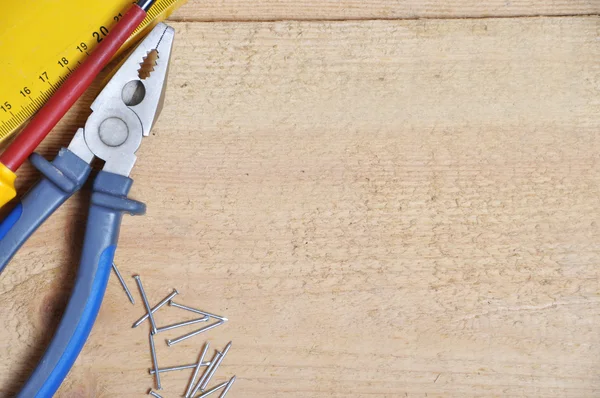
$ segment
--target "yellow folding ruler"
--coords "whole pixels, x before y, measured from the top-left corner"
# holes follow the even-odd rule
[[[0,14],[0,143],[13,133],[44,104],[70,73],[89,55],[96,45],[100,43],[133,0],[0,0],[3,4]],[[144,32],[166,17],[186,0],[157,0],[142,23],[125,44],[123,49],[135,42]]]

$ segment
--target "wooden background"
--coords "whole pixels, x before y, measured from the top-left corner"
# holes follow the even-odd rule
[[[140,273],[153,303],[178,287],[181,302],[230,317],[228,325],[169,349],[159,338],[158,357],[162,366],[193,362],[206,337],[217,347],[233,339],[233,347],[215,379],[220,382],[236,373],[238,380],[228,397],[321,398],[525,396],[554,397],[600,397],[600,188],[600,3],[596,0],[461,0],[452,3],[440,0],[223,0],[191,1],[171,17],[177,33],[165,107],[157,125],[140,149],[132,196],[148,203],[148,215],[124,219],[117,260],[133,289],[132,273]],[[13,397],[39,358],[58,321],[75,277],[88,196],[82,191],[37,232],[0,277],[0,397]],[[131,330],[130,324],[143,313],[141,302],[130,306],[113,276],[89,341],[59,392],[60,397],[142,397],[152,384],[146,327]],[[85,120],[97,86],[71,111],[40,150],[51,158]],[[164,397],[181,396],[190,371],[163,375]],[[162,325],[190,316],[169,307],[156,316]],[[20,175],[21,192],[35,180],[36,174],[27,166]]]

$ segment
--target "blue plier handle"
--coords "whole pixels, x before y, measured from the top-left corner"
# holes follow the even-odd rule
[[[36,153],[30,157],[31,162],[43,176],[0,225],[0,273],[17,251],[45,220],[83,185],[92,170],[90,164],[96,156],[105,161],[104,169],[95,177],[79,269],[72,294],[57,330],[42,359],[19,394],[19,398],[43,398],[53,396],[68,373],[88,337],[101,305],[108,280],[117,244],[123,213],[135,215],[145,213],[145,205],[127,197],[133,182],[129,175],[135,163],[135,155],[143,136],[147,136],[160,111],[163,97],[174,31],[164,24],[158,24],[119,69],[91,106],[93,111],[84,128],[78,130],[68,148],[63,148],[51,163]],[[150,52],[154,52],[150,74],[145,71],[143,75],[138,71]]]
[[[124,212],[131,214],[143,214],[146,208],[142,203],[128,199],[127,195],[133,182],[130,178],[102,171],[95,178],[81,260],[74,288],[69,302],[54,338],[47,349],[40,363],[18,397],[51,397],[59,387],[82,348],[90,332],[102,302],[116,248],[122,216]],[[32,155],[32,161],[44,176],[29,192],[0,226],[0,234],[4,235],[0,241],[1,265],[5,265],[24,242],[55,210],[79,189],[88,176],[92,168],[65,147],[51,164],[38,155]]]

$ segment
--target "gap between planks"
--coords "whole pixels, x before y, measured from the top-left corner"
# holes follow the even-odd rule
[[[600,17],[600,13],[586,13],[584,14],[550,14],[514,15],[508,16],[504,15],[494,16],[445,16],[423,17],[393,17],[387,18],[383,17],[375,18],[366,17],[362,18],[298,18],[248,19],[226,19],[228,18],[215,19],[189,18],[176,16],[172,16],[167,20],[172,22],[193,23],[266,23],[289,22],[305,22],[309,23],[320,22],[350,22],[355,21],[360,22],[389,21],[413,21],[430,20],[434,21],[441,20],[479,20],[502,19],[524,19],[547,18],[573,18]]]

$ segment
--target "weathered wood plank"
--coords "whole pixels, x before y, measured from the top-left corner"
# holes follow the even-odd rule
[[[124,274],[140,273],[153,302],[179,287],[184,302],[227,315],[232,321],[208,337],[219,347],[232,338],[234,345],[216,380],[235,374],[240,379],[228,397],[328,397],[521,396],[570,397],[595,396],[600,389],[599,298],[600,178],[600,48],[597,40],[598,18],[517,19],[312,23],[175,23],[177,38],[165,108],[153,135],[144,141],[134,174],[133,196],[149,204],[146,217],[125,217],[117,258]],[[87,198],[80,194],[32,237],[0,279],[0,397],[12,396],[43,349],[72,282]],[[146,331],[128,327],[144,310],[130,306],[113,278],[95,329],[59,396],[143,396],[151,384]],[[85,118],[85,103],[78,104],[41,150],[52,156]],[[204,338],[170,348],[159,343],[159,360],[166,365],[193,362]],[[164,376],[165,397],[182,393],[190,372]],[[178,311],[166,310],[159,316],[160,324],[182,320]],[[20,184],[29,185],[34,173],[25,168]]]
[[[493,0],[489,1],[465,0],[450,2],[442,0],[317,0],[304,1],[284,0],[223,0],[218,2],[205,0],[189,0],[187,4],[173,15],[172,19],[182,21],[231,21],[298,20],[333,19],[337,20],[360,19],[452,18],[535,16],[579,15],[600,14],[600,3],[595,0],[562,0],[558,1],[536,0]]]

